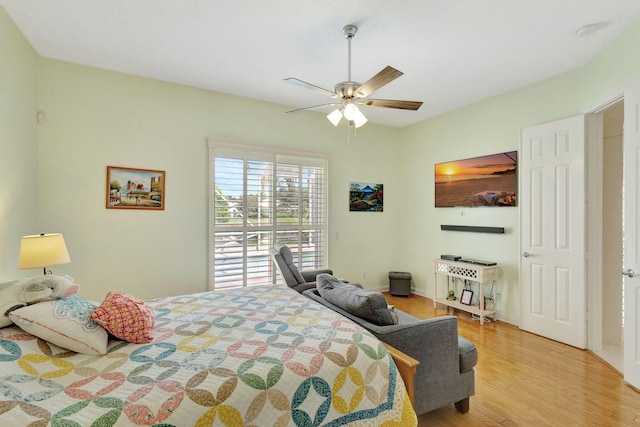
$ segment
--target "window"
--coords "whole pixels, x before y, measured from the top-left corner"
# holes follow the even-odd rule
[[[217,289],[276,283],[276,272],[268,252],[269,248],[276,242],[287,244],[292,250],[296,264],[299,268],[324,268],[326,258],[326,187],[327,161],[325,157],[241,145],[220,143],[210,139],[209,146],[210,180],[209,217],[209,289]]]

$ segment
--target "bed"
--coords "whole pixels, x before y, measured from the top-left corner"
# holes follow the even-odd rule
[[[260,426],[275,425],[320,426],[359,425],[415,426],[417,422],[403,382],[386,348],[368,332],[349,320],[282,285],[272,285],[161,298],[145,301],[155,314],[154,341],[138,345],[110,338],[106,355],[80,354],[58,347],[15,326],[0,328],[0,422],[5,425],[58,426],[119,426],[136,425],[165,426]]]

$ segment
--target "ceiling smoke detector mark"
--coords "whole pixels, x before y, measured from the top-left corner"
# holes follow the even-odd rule
[[[597,32],[607,26],[607,22],[597,22],[599,23],[594,23],[583,26],[576,30],[576,35],[580,37],[586,37],[591,35]]]

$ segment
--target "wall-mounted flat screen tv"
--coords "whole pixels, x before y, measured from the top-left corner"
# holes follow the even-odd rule
[[[435,169],[435,207],[505,206],[516,206],[517,174],[517,151],[501,153],[436,164]]]

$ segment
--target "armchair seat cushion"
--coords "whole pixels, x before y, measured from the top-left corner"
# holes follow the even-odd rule
[[[330,269],[319,269],[315,270],[303,270],[299,272],[302,276],[304,280],[303,282],[316,282],[317,276],[319,274],[333,274],[332,270]]]
[[[309,289],[315,289],[316,287],[316,282],[314,281],[315,282],[310,282],[297,284],[290,286],[290,288],[300,293],[301,293]]]

